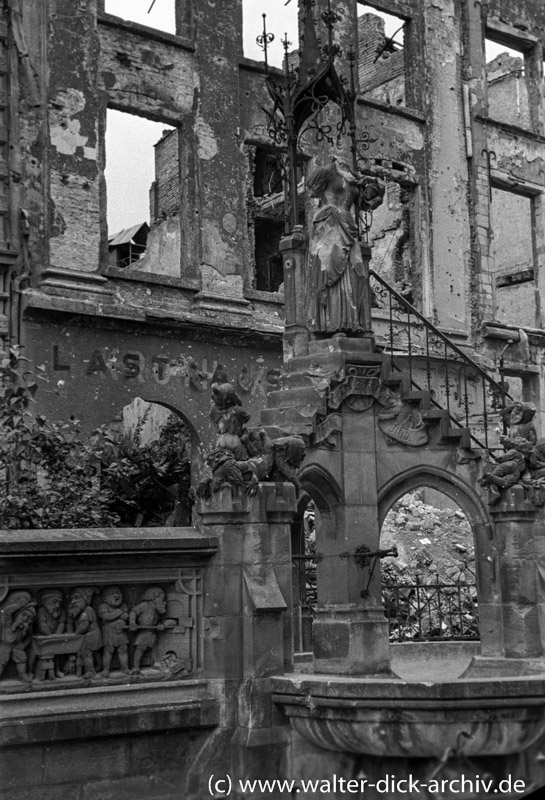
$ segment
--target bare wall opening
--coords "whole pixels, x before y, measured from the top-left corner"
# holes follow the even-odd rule
[[[506,39],[492,30],[486,30],[485,51],[488,115],[493,120],[532,130],[534,126],[535,109],[532,109],[532,83],[534,79],[534,47],[526,43]]]
[[[499,322],[520,326],[534,327],[536,322],[535,283],[534,279],[535,271],[534,198],[497,187],[492,187],[491,192],[492,262],[495,281],[495,317]]]
[[[366,97],[384,102],[389,105],[406,106],[405,53],[407,21],[399,16],[377,10],[371,5],[358,2],[358,64],[360,87],[362,94]]]
[[[108,108],[105,142],[108,242],[110,266],[125,268],[129,267],[178,275],[180,262],[179,221],[180,190],[179,185],[179,138],[177,129],[164,123]]]

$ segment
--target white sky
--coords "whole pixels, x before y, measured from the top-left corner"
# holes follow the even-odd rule
[[[140,222],[149,221],[149,189],[154,177],[154,145],[167,125],[110,110],[108,114],[108,122],[106,138],[106,172],[108,207],[108,229],[112,233]],[[269,48],[269,63],[278,66],[282,64],[283,50],[281,42],[287,32],[293,50],[297,45],[297,0],[292,0],[286,5],[285,0],[243,0],[243,15],[244,55],[259,61],[263,60],[263,52],[256,43],[256,39],[262,32],[262,14],[267,13],[267,30],[276,36]],[[174,0],[155,0],[151,13],[147,13],[154,0],[105,0],[106,12],[152,27],[174,33]],[[370,11],[384,17],[386,34],[390,37],[399,25],[399,20],[360,4],[360,13]],[[487,57],[491,59],[507,49],[488,42]],[[394,38],[401,43],[403,37],[401,33]]]

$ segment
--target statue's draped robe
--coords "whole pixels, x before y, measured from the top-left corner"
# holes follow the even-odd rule
[[[368,268],[362,257],[357,234],[356,224],[349,211],[341,209],[333,205],[326,205],[317,212],[313,219],[309,246],[308,273],[307,321],[310,331],[319,333],[356,332],[365,328],[364,308],[368,290]]]

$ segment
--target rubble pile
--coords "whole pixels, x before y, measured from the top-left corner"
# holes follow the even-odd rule
[[[423,501],[420,493],[416,492],[404,496],[394,505],[386,517],[381,532],[381,548],[397,547],[398,558],[385,557],[381,565],[383,575],[399,581],[413,581],[417,574],[423,583],[431,582],[454,583],[459,581],[471,583],[475,581],[475,562],[473,535],[468,521],[464,513],[452,504],[452,508],[438,508]]]

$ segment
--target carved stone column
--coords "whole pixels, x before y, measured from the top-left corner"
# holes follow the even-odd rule
[[[504,653],[506,658],[527,658],[543,656],[545,636],[543,613],[543,591],[539,577],[540,561],[545,554],[541,541],[542,535],[536,528],[537,508],[524,498],[523,487],[514,487],[505,492],[505,496],[499,506],[490,509],[495,521],[500,588],[501,586]]]

